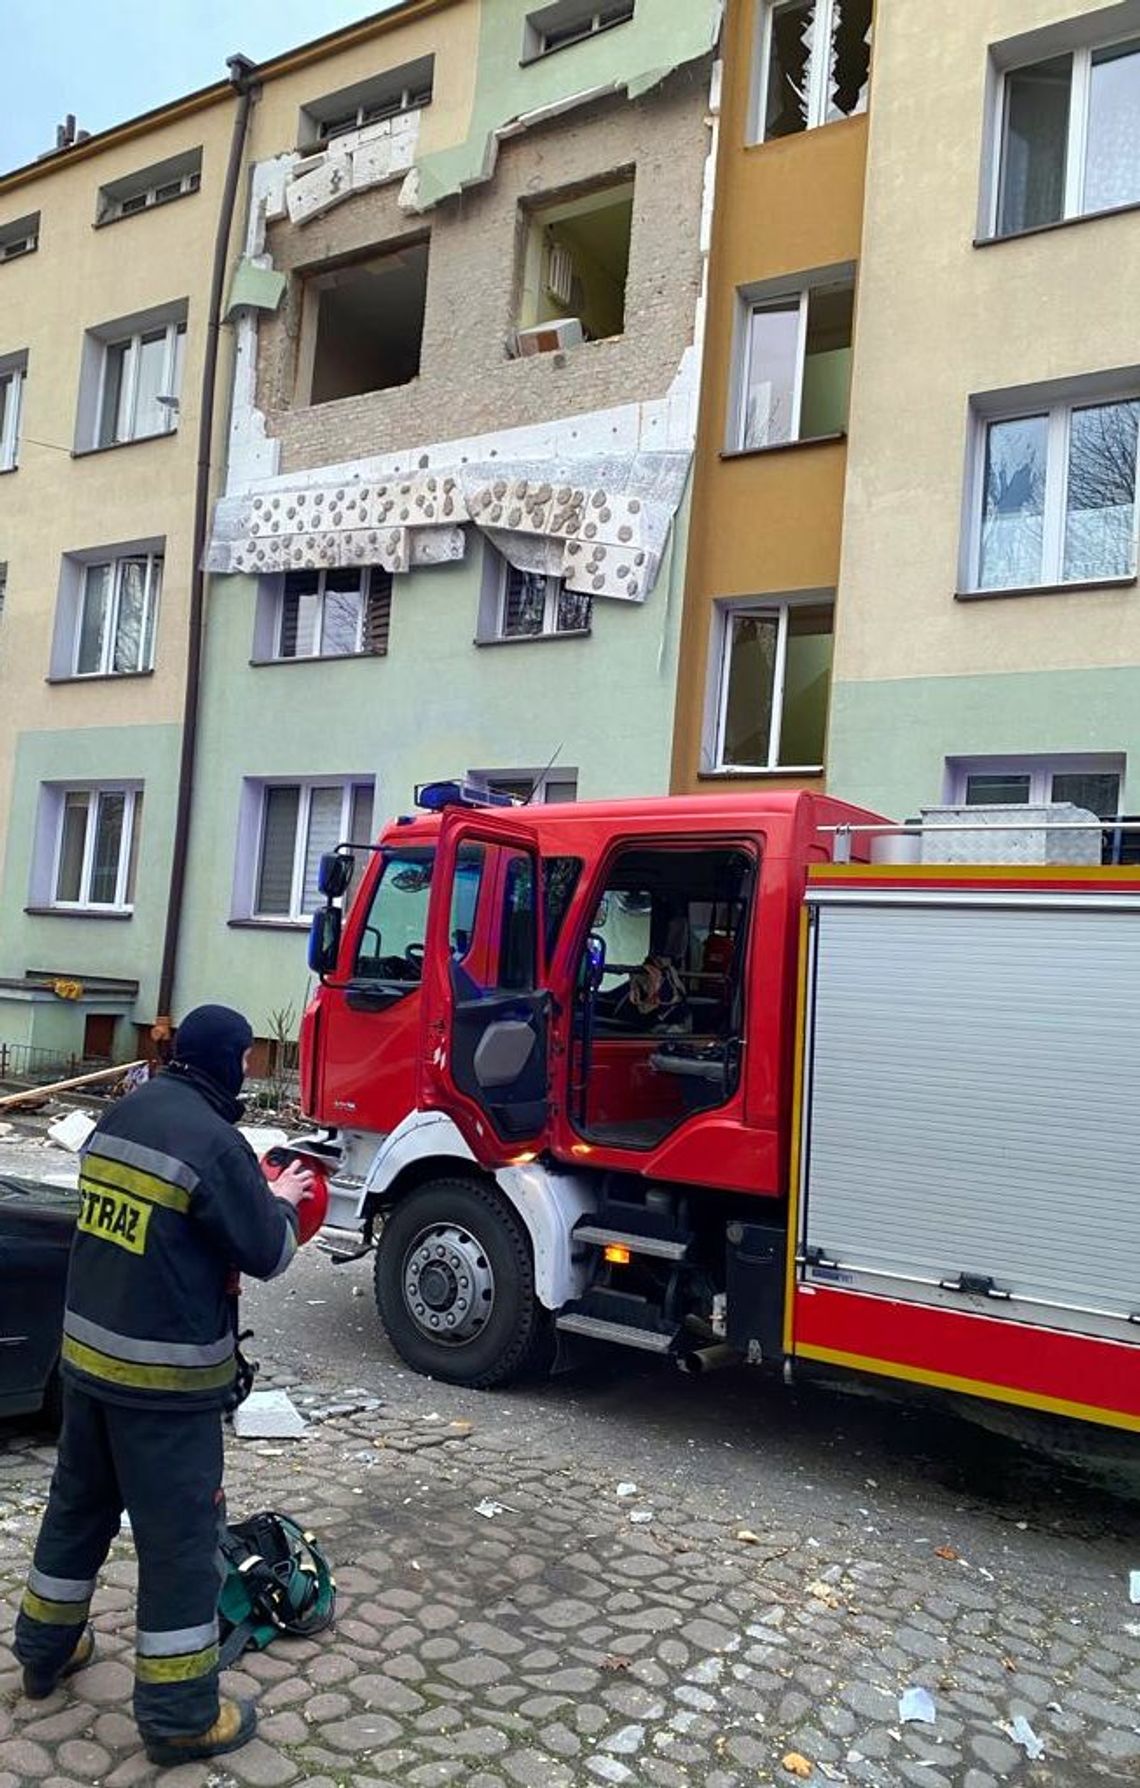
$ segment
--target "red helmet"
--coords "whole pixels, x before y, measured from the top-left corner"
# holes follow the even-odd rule
[[[272,1184],[286,1168],[295,1162],[300,1164],[313,1175],[313,1187],[298,1208],[298,1238],[301,1245],[312,1239],[322,1228],[327,1218],[329,1202],[328,1163],[318,1156],[285,1148],[273,1148],[261,1159],[261,1168],[268,1183]]]

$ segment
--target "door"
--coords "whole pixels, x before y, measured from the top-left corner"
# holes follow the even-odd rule
[[[517,818],[461,812],[447,813],[442,824],[428,910],[423,983],[423,1044],[419,1064],[419,1106],[448,1111],[479,1161],[488,1167],[508,1164],[522,1152],[545,1146],[549,1114],[548,1067],[549,993],[539,985],[543,929],[540,863],[536,839]],[[460,960],[451,946],[450,926],[455,880],[473,846],[494,847],[497,864],[494,919],[488,946],[478,962]]]

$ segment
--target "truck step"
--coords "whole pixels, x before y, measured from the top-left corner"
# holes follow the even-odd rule
[[[688,1253],[688,1243],[684,1241],[608,1228],[594,1224],[578,1225],[573,1233],[575,1241],[584,1242],[598,1247],[617,1246],[626,1248],[633,1254],[678,1262],[685,1259]]]
[[[672,1350],[680,1332],[666,1333],[576,1312],[569,1312],[556,1317],[556,1327],[560,1331],[659,1354],[667,1354]]]

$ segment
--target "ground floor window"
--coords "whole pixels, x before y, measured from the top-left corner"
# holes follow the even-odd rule
[[[56,844],[51,903],[56,907],[129,912],[134,900],[143,795],[140,788],[70,788],[51,790],[47,799],[55,811]]]
[[[259,789],[257,844],[252,910],[255,918],[302,921],[322,903],[316,881],[321,856],[344,842],[365,842],[371,838],[374,784],[333,779],[261,784]]]
[[[781,600],[720,608],[714,620],[717,675],[711,699],[715,709],[709,768],[721,770],[818,772],[823,764],[832,657],[833,609],[830,603]]]

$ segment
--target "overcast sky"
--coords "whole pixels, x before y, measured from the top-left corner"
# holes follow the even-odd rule
[[[0,171],[22,165],[55,145],[55,127],[73,112],[80,127],[95,132],[226,76],[226,57],[238,51],[260,61],[354,20],[386,9],[396,0],[0,0]]]

